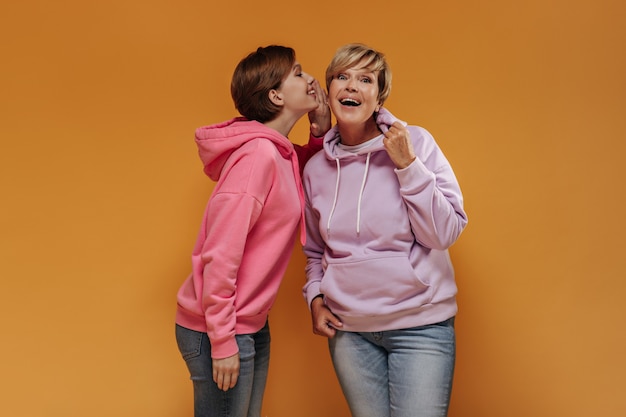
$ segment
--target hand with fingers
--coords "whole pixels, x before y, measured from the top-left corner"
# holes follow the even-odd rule
[[[389,129],[384,135],[383,143],[388,154],[392,161],[398,169],[403,169],[409,166],[416,158],[408,129],[401,123],[396,121]]]
[[[311,303],[311,308],[313,332],[315,334],[331,338],[335,336],[337,329],[340,329],[343,325],[341,321],[332,312],[325,304],[322,297],[318,295]]]
[[[318,104],[317,108],[308,113],[308,117],[311,125],[310,128],[311,133],[316,137],[322,137],[331,127],[331,115],[329,106],[327,100],[327,95],[324,89],[320,85],[316,78],[312,83],[315,93],[315,97]]]
[[[220,390],[227,391],[235,387],[238,379],[240,367],[240,362],[239,353],[235,354],[236,355],[221,359],[212,359],[213,373],[213,379]]]

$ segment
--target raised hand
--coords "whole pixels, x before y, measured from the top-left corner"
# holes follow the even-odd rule
[[[312,84],[315,91],[315,97],[318,104],[317,108],[308,113],[308,117],[311,124],[310,130],[313,135],[317,137],[323,136],[331,127],[331,116],[330,109],[327,102],[327,95],[324,89],[320,85],[316,78]]]
[[[416,156],[410,138],[410,134],[406,127],[399,122],[394,122],[387,132],[384,133],[383,143],[389,156],[398,169],[401,169],[405,168],[415,160]]]

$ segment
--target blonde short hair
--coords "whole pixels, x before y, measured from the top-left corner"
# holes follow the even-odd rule
[[[329,90],[330,84],[336,75],[341,72],[360,64],[360,67],[370,70],[377,73],[379,93],[378,94],[378,101],[382,105],[389,95],[391,90],[391,83],[392,75],[389,67],[383,54],[363,44],[357,43],[352,43],[340,47],[336,52],[326,70],[326,86]]]

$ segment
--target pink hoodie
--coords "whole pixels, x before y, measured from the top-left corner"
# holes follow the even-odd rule
[[[226,358],[239,352],[234,335],[258,332],[265,324],[290,258],[299,226],[303,243],[305,238],[303,216],[304,200],[299,167],[322,146],[322,138],[311,137],[307,146],[293,145],[286,137],[258,122],[236,118],[216,125],[202,127],[196,130],[196,140],[205,173],[217,183],[207,205],[192,257],[192,272],[178,291],[176,323],[186,328],[208,334],[211,344],[213,358]]]

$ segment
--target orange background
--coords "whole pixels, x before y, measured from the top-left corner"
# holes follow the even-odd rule
[[[192,416],[191,384],[174,342],[175,293],[190,268],[190,256],[202,212],[213,185],[203,174],[193,139],[194,128],[236,116],[229,94],[229,79],[238,60],[257,46],[278,43],[294,47],[305,70],[320,78],[337,46],[359,40],[385,52],[394,72],[394,88],[386,106],[399,117],[430,129],[452,163],[464,192],[470,224],[451,252],[459,282],[458,361],[450,417],[626,416],[625,377],[625,289],[624,199],[626,118],[626,6],[618,0],[503,2],[499,0],[444,2],[349,2],[169,1],[160,0],[58,1],[5,1],[0,8],[0,133],[3,147],[0,156],[0,311],[2,335],[0,346],[0,415],[15,417]],[[308,312],[300,294],[304,261],[297,247],[272,317],[273,352],[264,413],[270,417],[348,417],[323,340],[311,334]],[[308,125],[303,120],[292,133],[292,141],[304,142]]]

